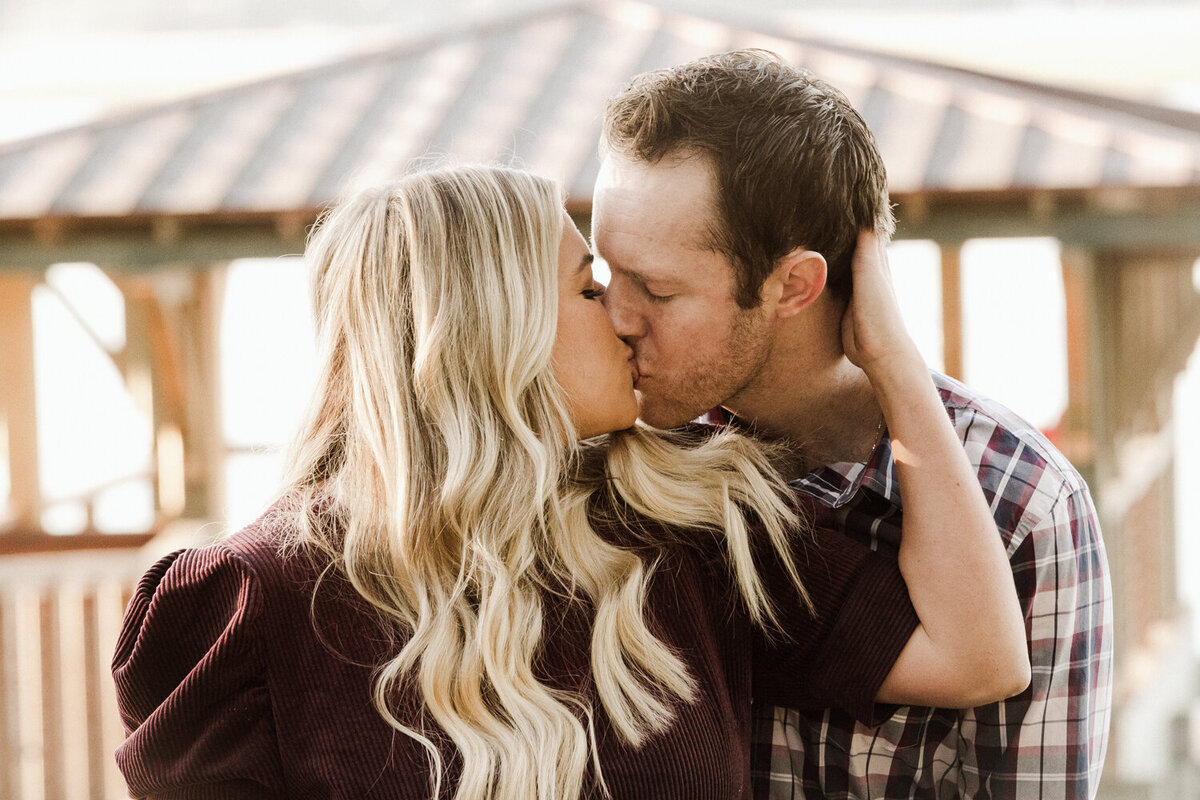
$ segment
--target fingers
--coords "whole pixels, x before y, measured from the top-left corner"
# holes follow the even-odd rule
[[[892,280],[885,241],[871,230],[860,231],[852,263],[854,287],[843,332],[843,343],[852,362],[869,371],[872,365],[882,359],[892,359],[915,350],[905,326]]]
[[[858,234],[852,265],[856,280],[859,274],[873,270],[883,275],[889,275],[890,271],[888,262],[886,244],[873,230],[863,229]]]
[[[860,306],[860,312],[869,309],[875,314],[885,310],[894,296],[892,288],[886,248],[882,240],[871,230],[862,230],[859,234],[852,264],[854,286],[857,290],[856,304]]]

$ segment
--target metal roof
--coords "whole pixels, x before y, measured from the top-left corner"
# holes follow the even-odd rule
[[[596,149],[603,102],[633,74],[738,46],[764,46],[817,73],[844,91],[874,129],[887,164],[893,193],[1090,188],[1200,186],[1200,115],[1012,80],[716,21],[636,2],[596,0],[484,21],[319,67],[148,108],[0,147],[0,219],[233,214],[318,208],[357,183],[375,182],[400,173],[411,160],[452,154],[459,161],[503,159],[563,179],[574,202],[586,206],[598,165]]]

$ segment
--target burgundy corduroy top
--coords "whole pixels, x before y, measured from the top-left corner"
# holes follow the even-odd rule
[[[371,703],[373,669],[398,648],[345,582],[330,572],[313,598],[318,571],[304,555],[283,559],[278,552],[280,517],[270,513],[220,544],[167,555],[145,574],[128,608],[113,664],[120,713],[129,735],[115,756],[135,798],[375,798],[427,800],[431,793],[430,764],[422,746],[386,725]],[[536,666],[543,681],[587,696],[594,702],[599,760],[612,798],[735,798],[748,796],[750,700],[795,708],[840,707],[867,722],[874,716],[872,699],[918,622],[897,567],[838,534],[820,528],[797,549],[797,563],[817,611],[814,619],[770,562],[763,571],[791,638],[772,647],[752,624],[733,589],[726,564],[710,547],[668,546],[650,587],[646,609],[654,632],[683,657],[699,689],[695,703],[676,703],[674,725],[636,750],[623,744],[611,729],[590,679],[588,655],[590,616],[584,604],[548,603],[544,651]],[[448,777],[443,794],[452,793],[457,761],[451,744],[439,739]],[[416,720],[420,701],[414,696],[403,701]]]

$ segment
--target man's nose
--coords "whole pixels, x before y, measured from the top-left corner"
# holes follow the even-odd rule
[[[616,334],[622,339],[628,342],[639,338],[644,335],[644,319],[637,311],[628,293],[619,286],[620,281],[612,280],[609,285],[603,297],[603,304],[612,322]]]

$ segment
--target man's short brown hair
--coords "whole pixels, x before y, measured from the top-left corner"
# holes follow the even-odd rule
[[[697,154],[709,159],[716,181],[714,201],[717,215],[709,244],[730,259],[737,273],[737,302],[746,309],[759,304],[761,285],[780,258],[798,246],[822,253],[828,264],[827,287],[842,300],[849,296],[850,264],[858,231],[867,227],[889,238],[895,225],[887,194],[886,172],[871,131],[841,92],[769,51],[747,49],[705,57],[683,65],[638,75],[608,104],[605,115],[602,149],[652,164],[670,156]]]

